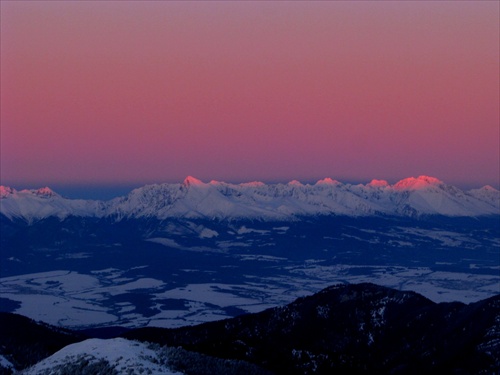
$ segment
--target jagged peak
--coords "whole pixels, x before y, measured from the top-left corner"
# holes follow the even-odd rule
[[[411,177],[401,180],[393,186],[396,189],[405,190],[417,190],[425,188],[431,186],[436,186],[444,184],[442,181],[434,177],[422,175],[417,178]]]
[[[84,208],[81,202],[74,202],[70,199],[62,198],[48,187],[38,189],[17,191],[5,186],[0,186],[0,196],[2,200],[1,211],[10,217],[33,215],[63,215],[72,214],[92,216],[115,215],[173,217],[187,215],[192,215],[193,202],[198,204],[202,198],[203,202],[196,214],[208,216],[233,217],[291,217],[297,213],[323,214],[370,215],[380,213],[407,215],[402,211],[402,203],[412,207],[413,201],[401,202],[401,192],[425,196],[434,202],[441,199],[437,194],[442,194],[444,207],[432,204],[427,205],[421,204],[422,200],[416,200],[415,212],[427,214],[441,214],[453,216],[472,216],[498,214],[498,191],[489,185],[473,191],[469,195],[450,185],[446,185],[436,178],[425,176],[407,178],[392,186],[383,180],[373,180],[367,185],[350,185],[328,178],[319,181],[314,185],[304,185],[295,179],[287,184],[266,184],[258,181],[236,184],[213,181],[205,183],[189,175],[182,184],[169,183],[148,185],[135,189],[127,197],[118,198],[109,204],[101,205],[97,212],[94,203],[88,203]],[[267,202],[275,199],[279,210],[271,211]],[[39,203],[47,203],[50,209],[39,210]],[[364,194],[371,189],[374,194]],[[32,203],[33,213],[29,212]]]
[[[328,177],[321,180],[318,180],[316,183],[316,185],[339,185],[342,183],[338,181]]]
[[[5,186],[1,185],[0,186],[0,198],[3,198],[13,194],[17,191],[16,190],[10,187]]]
[[[497,192],[498,194],[499,190],[495,188],[490,185],[486,185],[479,189],[481,191],[493,192]]]
[[[185,186],[200,186],[205,185],[202,181],[192,176],[188,176],[184,179],[183,184]]]
[[[34,192],[35,195],[47,197],[57,196],[58,194],[48,187],[44,187],[36,190]]]
[[[47,198],[59,196],[59,194],[58,194],[48,187],[41,187],[43,188],[33,189],[24,189],[20,191],[18,193],[32,195],[44,198]]]

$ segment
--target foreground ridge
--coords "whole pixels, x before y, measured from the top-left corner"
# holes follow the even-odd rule
[[[458,217],[469,217],[500,214],[500,192],[490,186],[464,191],[433,177],[425,176],[406,178],[392,185],[383,180],[373,180],[367,184],[345,184],[329,178],[323,179],[314,184],[303,184],[295,180],[285,184],[266,184],[259,182],[236,184],[214,181],[205,183],[189,175],[181,184],[159,184],[147,185],[132,191],[126,196],[107,201],[72,199],[65,198],[47,188],[20,191],[0,185],[0,214],[11,220],[20,219],[29,223],[49,217],[65,218],[71,216],[121,219],[151,217],[160,219],[173,218],[209,218],[221,219],[244,218],[266,220],[293,220],[301,216],[322,215],[371,216],[388,215],[415,217],[426,215],[438,215]]]
[[[500,295],[468,305],[460,303],[435,303],[414,292],[404,292],[368,283],[330,286],[312,296],[300,298],[288,305],[222,321],[175,329],[145,328],[129,331],[124,337],[174,346],[180,346],[185,349],[219,357],[242,360],[254,363],[278,374],[386,373],[421,373],[428,371],[443,373],[461,372],[468,373],[496,373],[500,368],[500,327]]]
[[[106,340],[86,339],[80,335],[51,326],[41,325],[14,314],[0,314],[0,354],[18,370],[30,365],[23,356],[35,344],[22,341],[36,337],[41,356],[49,357],[27,370],[27,374],[49,373],[82,367],[106,369],[107,373],[126,373],[162,373],[211,374],[215,373],[280,374],[385,373],[401,374],[430,372],[447,373],[496,373],[500,368],[500,327],[500,295],[467,305],[462,303],[435,303],[414,292],[405,292],[368,283],[334,285],[310,296],[300,298],[287,305],[220,321],[173,329],[148,327],[129,331],[117,338]],[[62,344],[48,353],[49,344],[62,335],[66,336],[69,345],[60,350]],[[27,332],[20,336],[17,329]]]

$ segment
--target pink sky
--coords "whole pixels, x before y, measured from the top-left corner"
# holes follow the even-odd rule
[[[189,174],[206,181],[213,179],[234,182],[255,180],[288,182],[293,179],[312,181],[325,177],[362,182],[377,178],[393,182],[402,178],[427,174],[459,186],[499,185],[500,154],[499,63],[499,2],[432,2],[228,2],[85,2],[1,1],[1,183],[5,185],[36,186],[59,184],[139,184],[155,182],[180,182]]]

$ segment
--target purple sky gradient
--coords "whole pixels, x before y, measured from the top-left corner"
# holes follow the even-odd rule
[[[305,182],[330,177],[343,181],[369,182],[374,177],[394,182],[402,178],[426,174],[463,187],[500,186],[499,2],[131,2],[19,2],[1,2],[1,184],[14,186],[139,185],[148,183],[180,182],[189,174],[204,180],[288,182],[294,178]]]

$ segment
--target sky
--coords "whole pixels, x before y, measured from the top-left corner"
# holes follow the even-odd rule
[[[1,1],[1,41],[0,183],[18,188],[53,187],[141,186],[148,183],[181,182],[188,174],[206,181],[244,182],[248,181],[287,182],[294,179],[307,182],[329,177],[342,181],[367,182],[374,178],[395,182],[410,176],[429,175],[463,188],[500,185],[499,33],[500,3],[496,1],[279,2],[245,1],[196,2],[121,1]]]

